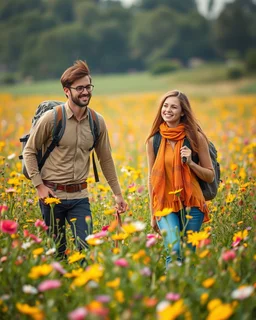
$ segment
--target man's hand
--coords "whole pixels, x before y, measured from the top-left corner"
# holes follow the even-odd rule
[[[54,197],[56,197],[53,191],[49,188],[43,184],[41,184],[36,187],[39,200],[43,201],[43,203],[45,199],[50,195]]]
[[[118,213],[124,213],[127,209],[127,204],[124,200],[121,194],[119,195],[115,195],[116,209]]]

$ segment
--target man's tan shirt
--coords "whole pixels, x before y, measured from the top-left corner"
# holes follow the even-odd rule
[[[37,152],[43,145],[43,153],[45,147],[50,145],[52,138],[52,132],[54,124],[54,110],[48,111],[41,117],[36,125],[32,130],[28,141],[24,149],[23,156],[28,173],[35,187],[42,183],[42,180],[48,180],[55,183],[64,184],[75,184],[85,182],[88,177],[90,165],[90,149],[93,144],[93,138],[90,127],[88,113],[79,121],[75,117],[72,111],[66,102],[65,107],[67,118],[65,131],[63,136],[59,143],[54,149],[47,159],[40,174],[36,158]],[[107,129],[103,117],[98,114],[100,130],[100,135],[95,150],[103,173],[114,194],[121,194],[121,191],[111,153],[111,149]],[[78,199],[88,197],[88,191],[86,189],[73,193],[68,193],[58,190],[55,191],[56,196],[61,199]]]

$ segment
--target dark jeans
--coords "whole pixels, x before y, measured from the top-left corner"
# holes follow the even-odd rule
[[[164,237],[164,244],[167,251],[169,253],[171,247],[171,251],[176,252],[178,260],[182,261],[180,249],[181,243],[180,232],[183,228],[181,217],[181,212],[172,212],[166,216],[162,217],[160,221],[157,221],[158,226],[161,231],[165,230],[166,233]],[[201,230],[200,229],[204,218],[204,214],[196,207],[192,207],[190,211],[189,215],[193,217],[191,220],[187,220],[185,216],[184,218],[186,227],[184,231],[192,230],[193,232]],[[170,254],[166,258],[166,267],[172,260]],[[197,248],[190,243],[186,245],[193,251]],[[189,213],[185,213],[184,216]]]
[[[65,200],[61,200],[61,203],[54,206],[53,213],[52,217],[50,205],[46,205],[41,201],[39,201],[40,207],[44,221],[49,228],[48,231],[49,234],[53,234],[55,241],[58,245],[58,252],[59,256],[64,256],[66,248],[66,230],[65,225],[66,219],[70,225],[77,248],[80,250],[89,246],[86,243],[85,238],[90,234],[92,234],[93,229],[91,213],[89,199],[84,197],[83,199]],[[88,216],[90,219],[88,222]]]

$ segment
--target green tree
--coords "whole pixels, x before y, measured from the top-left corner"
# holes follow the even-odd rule
[[[178,12],[185,13],[189,12],[192,10],[196,10],[197,8],[196,1],[194,0],[188,0],[184,1],[178,0],[140,0],[139,2],[139,6],[140,8],[150,10],[158,8],[160,6],[165,6],[170,8],[173,9]]]
[[[256,20],[256,5],[250,0],[238,0],[233,3],[228,4],[217,20],[214,23],[213,27],[215,46],[219,53],[223,56],[226,52],[231,51],[236,51],[242,55],[252,46],[252,43],[255,43],[256,38],[255,34]]]
[[[142,60],[148,64],[155,62],[160,59],[167,58],[172,47],[175,42],[178,35],[178,15],[174,11],[169,8],[165,7],[160,7],[154,10],[142,12],[136,15],[132,31],[132,37],[131,41],[133,50],[132,54],[138,59]]]
[[[26,43],[26,47],[22,59],[22,72],[24,76],[32,76],[37,79],[50,78],[55,78],[60,76],[66,66],[70,65],[77,59],[87,60],[89,64],[95,54],[95,46],[94,41],[84,29],[84,28],[77,24],[70,24],[58,27],[46,32],[42,33],[39,40],[37,42],[36,46],[31,47],[31,44],[35,38],[35,37]]]

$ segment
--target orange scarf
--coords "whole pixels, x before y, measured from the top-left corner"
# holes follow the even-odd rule
[[[177,127],[173,128],[168,127],[166,123],[162,123],[160,126],[160,133],[162,137],[161,142],[154,165],[152,169],[151,176],[152,191],[153,201],[153,206],[154,212],[158,210],[163,210],[165,193],[166,180],[165,171],[165,167],[164,158],[167,139],[177,141],[174,151],[174,176],[169,178],[174,179],[174,184],[175,190],[167,190],[170,191],[174,191],[182,188],[180,200],[187,203],[191,197],[192,193],[191,182],[191,175],[189,166],[181,161],[180,150],[182,146],[185,135],[185,130],[183,124],[179,124]]]

